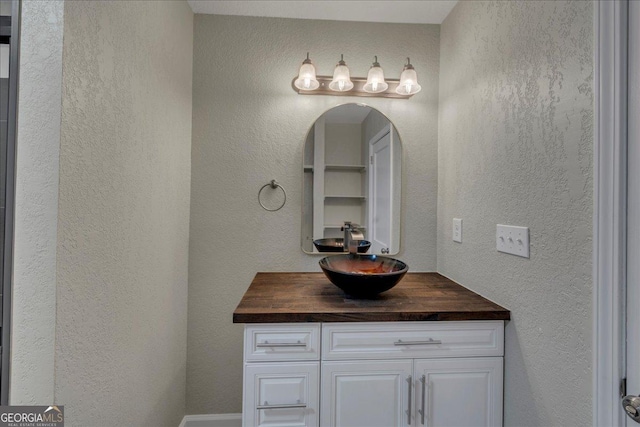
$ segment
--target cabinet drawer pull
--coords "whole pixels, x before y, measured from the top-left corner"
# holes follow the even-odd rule
[[[308,344],[299,341],[295,343],[285,343],[287,342],[279,343],[268,343],[268,341],[263,342],[265,343],[257,343],[256,346],[258,348],[262,348],[267,347],[271,348],[280,347],[306,347],[307,345]]]
[[[399,340],[395,342],[394,343],[395,346],[400,346],[421,345],[433,345],[442,344],[442,340],[436,340],[430,339],[427,341],[405,341]]]
[[[412,406],[412,390],[413,386],[412,381],[412,376],[407,377],[408,387],[408,404],[407,417],[408,421],[407,424],[411,426]]]
[[[283,409],[302,408],[306,408],[307,404],[302,403],[298,404],[291,404],[271,405],[267,405],[265,401],[265,405],[260,405],[255,408],[259,410],[278,409]]]
[[[425,423],[425,417],[426,395],[426,376],[422,374],[420,381],[421,381],[422,391],[422,406],[420,410],[418,410],[421,416],[421,424],[424,425]]]

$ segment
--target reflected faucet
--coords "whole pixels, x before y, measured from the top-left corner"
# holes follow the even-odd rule
[[[356,254],[358,249],[359,241],[364,240],[364,236],[360,230],[361,225],[354,224],[350,221],[345,221],[341,229],[344,233],[344,249],[348,251],[351,254]]]

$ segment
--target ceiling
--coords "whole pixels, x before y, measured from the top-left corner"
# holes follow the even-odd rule
[[[322,1],[311,0],[283,1],[261,0],[233,1],[223,0],[187,0],[194,13],[270,17],[348,21],[431,24],[441,24],[458,0],[377,1],[328,0]]]

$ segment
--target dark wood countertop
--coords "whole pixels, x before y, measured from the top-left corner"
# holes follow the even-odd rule
[[[323,273],[257,273],[233,314],[233,323],[333,322],[435,321],[490,320],[510,320],[510,311],[479,295],[437,273],[408,273],[395,287],[373,299],[356,299],[348,296],[330,282]]]

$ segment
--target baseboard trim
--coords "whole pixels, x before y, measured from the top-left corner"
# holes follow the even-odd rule
[[[242,419],[241,414],[209,414],[189,415],[185,415],[179,427],[241,427],[242,423]]]

